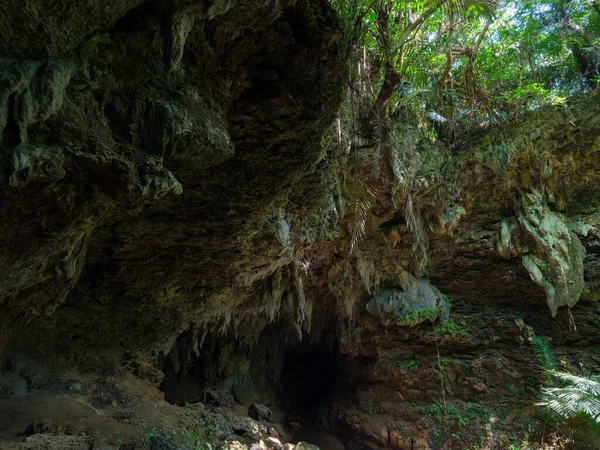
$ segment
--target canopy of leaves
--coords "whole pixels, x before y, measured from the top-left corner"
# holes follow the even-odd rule
[[[458,131],[514,119],[526,112],[547,104],[562,103],[568,95],[594,88],[600,80],[600,4],[595,0],[331,0],[349,29],[349,40],[353,47],[354,88],[363,98],[362,122],[373,124],[407,106],[433,122],[440,136],[452,145],[457,139]]]

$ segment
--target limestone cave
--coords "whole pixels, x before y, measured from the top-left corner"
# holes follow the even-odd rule
[[[600,7],[590,0],[1,0],[0,11],[0,450],[600,450]]]

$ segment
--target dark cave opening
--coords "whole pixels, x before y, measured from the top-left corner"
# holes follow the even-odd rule
[[[317,446],[322,449],[335,450],[344,450],[344,446],[339,439],[328,431],[328,425],[321,421],[321,405],[328,400],[333,393],[338,381],[338,360],[336,352],[323,347],[304,347],[288,352],[284,358],[280,379],[283,389],[283,400],[282,405],[286,415],[286,424],[291,432],[293,442],[303,441]]]
[[[196,365],[190,365],[181,367],[176,371],[170,358],[164,358],[161,365],[165,376],[159,388],[165,393],[165,400],[170,403],[175,405],[182,406],[189,404],[196,403],[202,400],[202,392],[204,385],[202,381],[202,376]]]
[[[222,407],[239,410],[240,405],[248,407],[253,403],[259,403],[273,410],[275,420],[285,426],[295,442],[304,441],[328,450],[344,450],[341,440],[328,431],[329,425],[322,414],[326,409],[326,404],[336,389],[343,389],[337,385],[344,372],[337,367],[345,361],[335,346],[302,344],[292,350],[279,348],[274,337],[280,329],[274,328],[264,332],[260,344],[247,354],[235,345],[229,347],[225,341],[208,339],[201,356],[174,366],[171,356],[160,358],[159,365],[165,376],[161,386],[166,401],[181,406],[191,403],[201,402],[210,407]]]
[[[337,368],[335,354],[324,347],[299,349],[288,352],[285,356],[280,380],[284,390],[284,407],[289,411],[294,411],[300,413],[312,412],[326,399],[333,390],[337,380]]]
[[[165,395],[165,400],[176,405],[182,405],[199,402],[216,405],[234,403],[249,405],[254,402],[267,404],[277,398],[282,412],[295,416],[300,415],[306,419],[314,415],[322,403],[330,397],[339,380],[338,366],[342,361],[334,339],[327,339],[318,344],[302,342],[291,348],[283,348],[278,337],[281,329],[271,327],[263,331],[258,343],[253,349],[241,348],[235,340],[219,337],[207,336],[200,354],[193,357],[186,349],[187,341],[185,336],[179,337],[174,352],[159,358],[158,367],[164,375],[160,388]]]

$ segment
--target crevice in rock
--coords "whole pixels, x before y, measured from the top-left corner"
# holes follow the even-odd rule
[[[17,146],[20,142],[20,136],[19,127],[15,117],[15,113],[17,98],[18,93],[14,92],[8,97],[8,115],[6,119],[6,123],[2,134],[2,138],[0,142],[2,142],[9,147],[13,148]]]
[[[151,1],[147,2],[144,2],[132,9],[119,19],[115,24],[112,31],[119,33],[126,33],[141,29],[147,26],[149,20],[153,19],[157,20],[157,18],[165,8],[164,1]]]

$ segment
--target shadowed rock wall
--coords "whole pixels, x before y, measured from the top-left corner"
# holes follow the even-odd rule
[[[57,322],[69,328],[91,329],[90,341],[123,340],[136,347],[160,346],[174,338],[193,321],[215,321],[233,313],[247,298],[251,284],[292,259],[291,244],[277,239],[278,223],[273,219],[282,207],[308,211],[319,207],[320,177],[316,169],[324,157],[318,140],[340,101],[340,83],[345,73],[338,19],[324,1],[235,2],[166,1],[111,3],[90,2],[72,8],[68,4],[39,2],[35,6],[12,2],[0,6],[0,20],[5,38],[0,53],[0,110],[2,194],[0,313],[3,334],[18,320],[49,313],[68,298],[69,313]],[[298,183],[313,194],[291,192]]]

